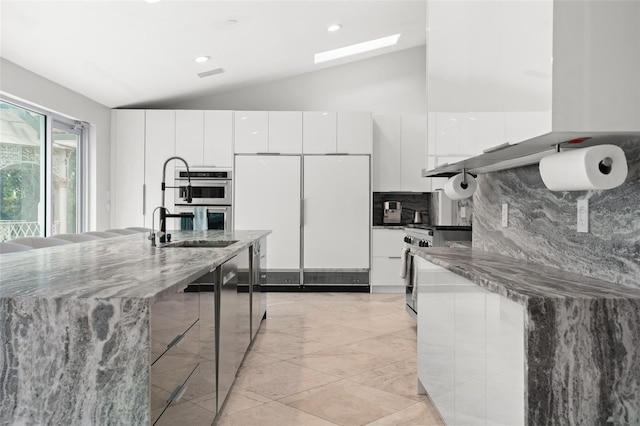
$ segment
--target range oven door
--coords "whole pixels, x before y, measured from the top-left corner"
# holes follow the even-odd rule
[[[179,230],[192,230],[196,229],[217,230],[232,230],[232,214],[230,206],[176,206],[178,213],[193,213],[195,218],[180,218]]]

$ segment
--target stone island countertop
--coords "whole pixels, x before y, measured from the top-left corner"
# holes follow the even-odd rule
[[[173,233],[174,240],[232,240],[237,242],[221,248],[152,247],[146,233],[0,255],[0,424],[58,424],[73,425],[106,424],[149,425],[151,418],[151,396],[150,371],[153,350],[151,343],[151,313],[156,311],[157,304],[183,290],[188,284],[210,272],[270,233],[270,231],[179,231]],[[208,343],[214,342],[213,320],[206,327]],[[215,367],[210,373],[215,380]]]
[[[152,298],[181,285],[186,285],[232,257],[255,241],[269,234],[271,231],[252,230],[238,231],[173,231],[173,241],[188,240],[236,240],[234,244],[220,248],[152,247],[145,233],[124,236],[0,255],[0,298],[27,297],[68,298]]]

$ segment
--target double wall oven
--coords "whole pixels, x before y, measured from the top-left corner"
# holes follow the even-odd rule
[[[434,268],[431,263],[411,252],[411,249],[434,247],[443,247],[447,241],[470,241],[472,236],[471,227],[465,226],[443,226],[415,225],[413,226],[404,228],[404,238],[405,248],[410,249],[405,260],[407,269],[405,279],[406,301],[406,311],[415,319],[418,311],[417,296],[417,288],[421,282],[425,285],[424,280],[428,271]]]
[[[233,215],[232,206],[232,170],[202,167],[203,168],[190,168],[192,203],[186,204],[179,195],[185,192],[189,177],[186,168],[176,168],[175,182],[176,190],[176,209],[178,213],[193,213],[194,217],[181,218],[179,226],[180,230],[229,230],[233,229],[232,219]]]

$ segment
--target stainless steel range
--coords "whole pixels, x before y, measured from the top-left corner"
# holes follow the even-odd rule
[[[413,225],[404,228],[404,237],[405,249],[435,247],[443,247],[447,241],[471,241],[472,231],[470,226],[441,226],[419,225]],[[417,299],[417,288],[420,284],[420,271],[432,268],[431,264],[420,257],[415,255],[410,251],[406,253],[406,275],[405,279],[406,297],[406,310],[414,319],[418,313]]]

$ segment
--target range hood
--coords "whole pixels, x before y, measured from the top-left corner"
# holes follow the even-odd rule
[[[632,140],[640,143],[640,25],[640,1],[597,0],[593,1],[553,1],[553,55],[551,132],[522,141],[503,143],[496,141],[497,145],[486,150],[480,155],[452,164],[443,164],[431,170],[423,170],[422,177],[449,177],[461,172],[463,168],[473,174],[484,173],[537,163],[540,159],[561,149],[579,148],[600,144],[618,144]]]

